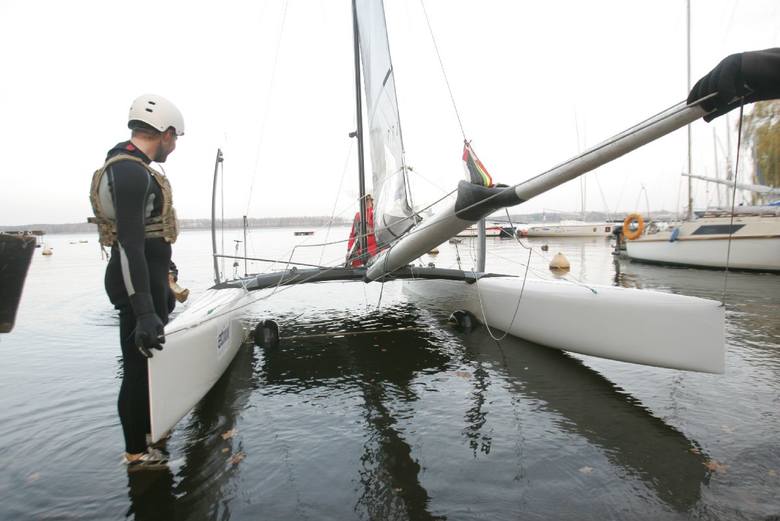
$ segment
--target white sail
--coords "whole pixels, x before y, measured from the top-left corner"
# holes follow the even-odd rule
[[[390,55],[383,0],[357,0],[356,4],[358,28],[365,90],[371,155],[373,186],[375,235],[380,247],[393,241],[414,225],[413,214],[408,193],[403,145],[392,64]]]

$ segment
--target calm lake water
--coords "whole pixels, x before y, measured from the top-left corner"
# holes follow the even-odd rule
[[[334,283],[293,288],[250,308],[248,321],[272,317],[280,323],[283,339],[277,351],[245,346],[221,380],[195,409],[178,424],[166,446],[173,460],[169,471],[128,473],[120,463],[124,443],[115,407],[121,374],[117,318],[101,286],[105,267],[94,235],[48,235],[54,256],[34,255],[14,331],[0,338],[0,520],[143,519],[221,520],[354,519],[780,519],[780,275],[730,273],[726,293],[727,354],[725,375],[709,375],[633,365],[560,352],[515,339],[494,342],[483,329],[460,334],[446,324],[450,309],[418,306],[400,283],[376,285]],[[606,239],[535,240],[533,246],[550,245],[549,253],[531,256],[532,275],[550,278],[546,260],[562,250],[572,263],[572,276],[589,283],[621,285],[718,299],[723,297],[723,272],[659,267],[614,260]],[[186,230],[173,248],[181,283],[196,296],[213,281],[210,234]],[[247,254],[264,258],[289,257],[292,245],[345,239],[348,229],[340,228],[295,238],[292,229],[252,230]],[[529,253],[514,241],[491,239],[487,269],[521,275]],[[471,240],[458,245],[442,244],[439,255],[424,258],[440,267],[472,267],[474,255]],[[295,250],[293,261],[329,264],[343,257],[344,244]],[[223,243],[230,251],[242,232],[229,230]],[[266,270],[271,266],[255,262],[248,271]]]

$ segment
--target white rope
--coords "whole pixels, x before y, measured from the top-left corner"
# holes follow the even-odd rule
[[[523,295],[528,272],[528,266],[530,266],[530,259],[532,250],[529,248],[529,254],[521,288],[521,291],[518,297],[516,306],[511,320],[505,332],[500,338],[494,335],[487,319],[481,292],[479,285],[481,280],[477,278],[475,283],[477,291],[483,322],[491,338],[496,341],[499,342],[508,336],[512,326],[516,318]]]
[[[420,1],[432,41],[435,49],[442,73],[444,79],[448,90],[453,107],[464,141],[466,141],[466,135],[455,101],[454,97],[444,66],[432,28],[423,0]]]

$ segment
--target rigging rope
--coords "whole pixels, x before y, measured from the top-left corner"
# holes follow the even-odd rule
[[[429,31],[437,56],[440,66],[450,97],[464,141],[467,141],[465,132],[455,101],[451,87],[448,79],[435,37],[430,22],[427,11],[425,7],[424,0],[420,0],[421,5]]]
[[[282,19],[281,25],[277,41],[268,94],[264,114],[262,119],[254,167],[252,173],[252,179],[247,201],[247,207],[244,215],[250,215],[250,210],[254,183],[257,175],[257,171],[260,159],[261,148],[270,106],[273,93],[282,37],[284,33],[285,24],[288,6],[288,2],[285,0],[283,8]]]
[[[733,227],[737,184],[736,180],[739,170],[743,120],[744,102],[744,96],[740,98],[740,109],[738,131],[738,139],[736,156],[735,161],[734,177],[735,177],[732,189],[732,195],[730,217],[729,233],[727,247],[727,252],[724,278],[724,282],[721,305],[725,308],[726,302],[727,286],[729,271],[730,258],[732,239],[734,231]]]
[[[340,193],[348,167],[355,141],[354,139],[349,139],[349,147],[343,167],[341,176],[336,194],[336,196],[326,231],[325,240],[328,240],[329,236],[336,212]],[[325,251],[323,246],[320,257],[319,262],[321,265]]]

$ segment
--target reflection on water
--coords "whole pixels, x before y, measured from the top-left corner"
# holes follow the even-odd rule
[[[302,385],[310,388],[318,386],[356,386],[362,398],[364,441],[358,472],[362,490],[355,506],[355,512],[364,513],[369,519],[442,519],[428,512],[429,495],[419,481],[420,465],[412,456],[412,450],[396,426],[397,421],[389,404],[416,402],[417,394],[410,384],[420,372],[441,372],[451,358],[432,342],[428,333],[422,328],[418,310],[409,304],[383,310],[377,314],[361,316],[344,315],[342,311],[330,310],[330,321],[303,325],[294,330],[295,338],[286,342],[279,349],[266,351],[262,369],[266,383],[289,385],[292,392]]]
[[[523,397],[537,399],[544,409],[557,415],[555,422],[560,428],[574,433],[587,439],[589,443],[600,448],[611,462],[642,481],[670,507],[681,512],[687,512],[700,500],[700,487],[709,481],[701,448],[678,431],[650,413],[641,403],[583,364],[559,351],[544,348],[512,337],[496,342],[486,332],[477,330],[471,333],[465,341],[467,356],[479,363],[491,362],[493,366],[500,367],[513,392]],[[475,392],[485,387],[478,377]],[[473,429],[478,430],[478,424],[472,424]]]
[[[173,455],[170,469],[149,471],[128,471],[128,484],[131,507],[128,514],[134,514],[136,519],[230,519],[230,504],[235,494],[235,480],[243,454],[240,439],[233,436],[236,428],[236,419],[245,408],[252,389],[253,369],[256,361],[252,345],[245,345],[240,349],[229,369],[186,419],[174,447],[166,447],[170,442],[162,442],[163,450],[169,450]]]

